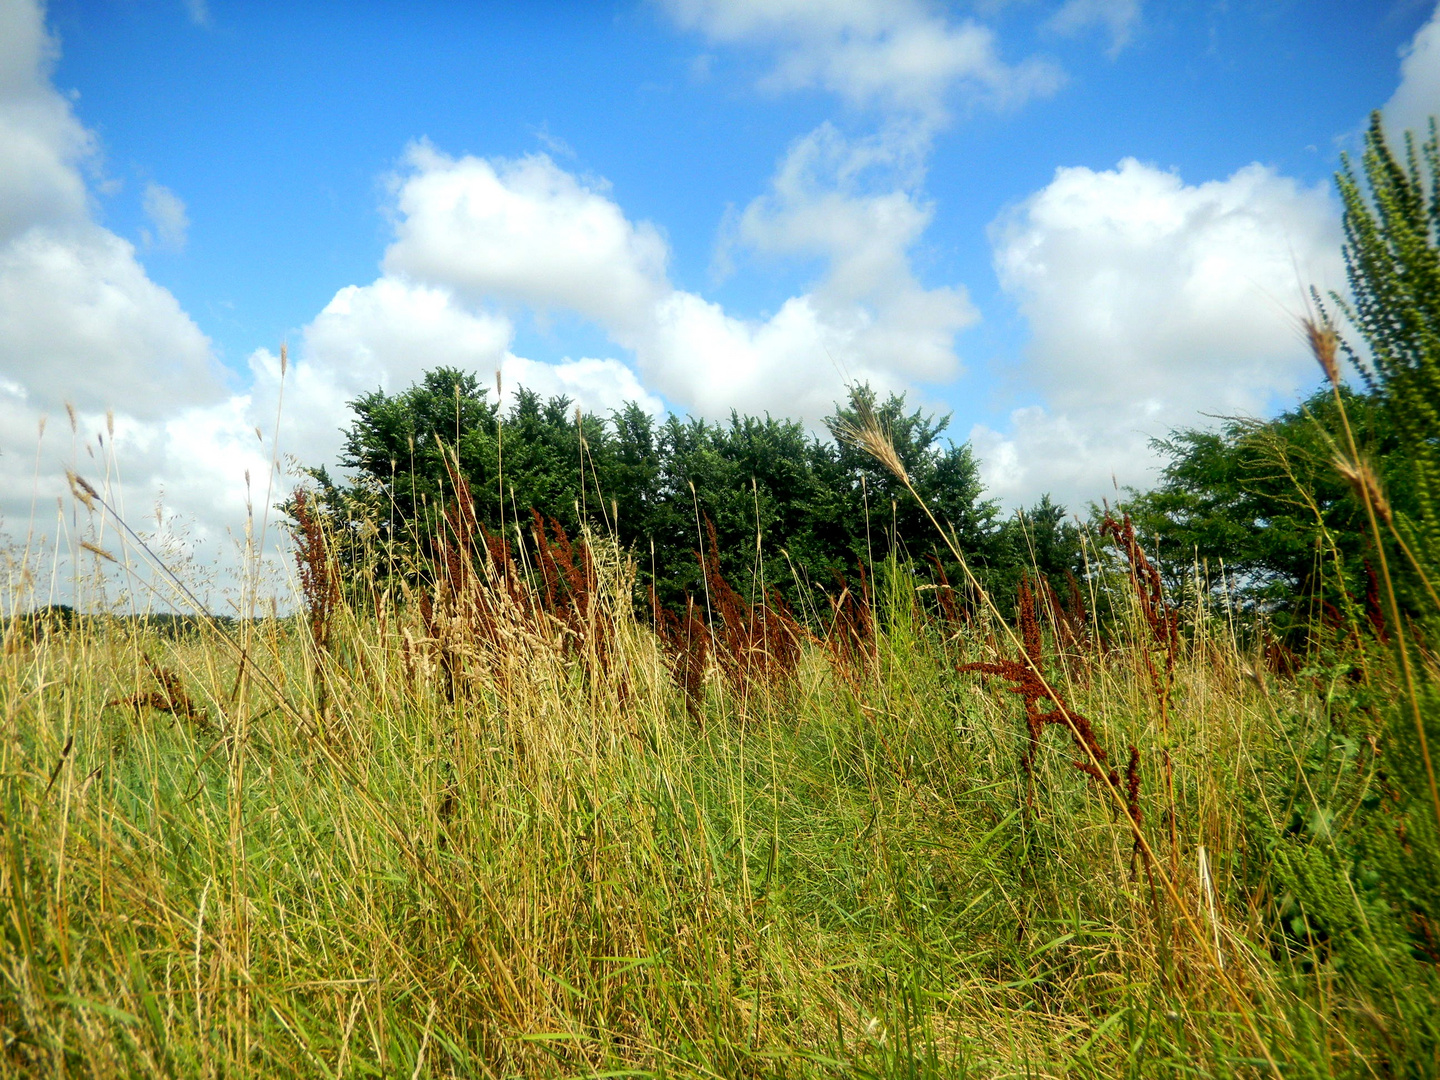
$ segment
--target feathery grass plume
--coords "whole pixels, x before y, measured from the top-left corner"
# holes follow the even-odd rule
[[[98,494],[91,484],[72,470],[67,469],[66,474],[72,496],[89,510],[94,511]]]
[[[1351,486],[1360,502],[1371,507],[1381,522],[1387,526],[1393,527],[1393,510],[1385,495],[1380,481],[1368,459],[1358,455],[1352,459],[1337,452],[1332,459],[1332,466]]]
[[[895,448],[893,440],[877,418],[868,400],[861,398],[855,404],[856,421],[842,420],[836,429],[836,435],[870,456],[890,472],[908,488],[911,486],[908,473]]]
[[[1337,356],[1339,344],[1339,336],[1331,320],[1325,315],[1318,316],[1307,314],[1301,321],[1301,327],[1310,350],[1320,366],[1327,380],[1333,388],[1338,388],[1341,381]]]
[[[112,563],[116,563],[117,559],[114,555],[95,544],[87,540],[82,540],[80,545],[82,549],[90,552]]]

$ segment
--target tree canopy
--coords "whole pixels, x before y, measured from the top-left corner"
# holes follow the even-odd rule
[[[724,423],[671,415],[659,420],[633,402],[605,417],[582,412],[564,395],[546,399],[522,387],[504,411],[474,374],[440,367],[398,394],[375,390],[354,400],[340,464],[353,478],[344,485],[317,471],[330,506],[353,524],[364,521],[386,544],[421,546],[462,479],[477,519],[489,531],[525,539],[536,511],[573,533],[582,526],[607,532],[632,553],[645,584],[653,583],[662,601],[674,604],[705,589],[696,552],[708,547],[708,528],[713,525],[723,573],[733,581],[777,587],[802,605],[816,600],[814,589],[833,589],[899,548],[918,558],[941,548],[924,513],[883,467],[841,439],[825,438],[793,420],[732,414]],[[1078,533],[1048,496],[1036,507],[1026,528],[1002,515],[995,501],[985,497],[972,449],[944,438],[949,419],[909,409],[902,394],[880,398],[869,386],[858,386],[825,422],[832,436],[864,411],[872,413],[891,436],[919,494],[954,532],[973,566],[1005,591],[1032,561],[1059,579],[1079,568]]]

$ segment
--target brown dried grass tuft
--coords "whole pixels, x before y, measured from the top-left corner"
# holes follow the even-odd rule
[[[148,708],[167,713],[188,720],[207,733],[215,730],[206,712],[194,703],[177,673],[158,664],[147,654],[141,655],[158,689],[150,691],[138,691],[125,697],[108,701],[106,707],[125,707],[138,711]]]
[[[756,685],[764,685],[772,689],[782,688],[794,678],[805,633],[777,589],[761,596],[757,604],[747,600],[726,580],[721,571],[716,533],[713,523],[706,519],[708,556],[697,552],[713,606],[720,624],[714,634],[714,656],[726,681],[734,688],[743,692]]]
[[[321,517],[313,495],[298,487],[293,494],[294,516],[298,526],[295,555],[302,597],[312,638],[318,649],[327,649],[332,619],[341,599],[338,570],[333,564]]]
[[[834,668],[857,693],[874,668],[875,626],[870,581],[863,560],[857,560],[858,590],[852,588],[844,575],[837,570],[835,576],[838,592],[827,598],[831,608],[831,623],[823,644]]]

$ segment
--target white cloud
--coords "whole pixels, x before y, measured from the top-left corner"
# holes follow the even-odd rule
[[[1107,31],[1110,37],[1109,54],[1112,58],[1119,54],[1132,39],[1141,17],[1141,0],[1066,0],[1062,7],[1045,24],[1052,32],[1073,37],[1095,25]]]
[[[33,225],[71,222],[84,216],[87,208],[86,189],[76,166],[94,151],[93,138],[73,116],[68,102],[52,88],[48,79],[57,55],[56,44],[46,31],[40,9],[31,3],[0,3],[0,245]]]
[[[847,343],[841,360],[873,370],[933,381],[952,379],[959,371],[952,344],[956,333],[979,318],[962,287],[924,288],[914,276],[908,254],[932,220],[933,208],[908,187],[898,185],[889,164],[900,163],[903,182],[908,153],[879,141],[849,142],[827,124],[792,146],[772,184],[772,192],[752,202],[740,217],[738,236],[754,250],[770,254],[824,257],[828,269],[808,298],[817,315]],[[878,178],[870,174],[881,165]]]
[[[513,400],[514,390],[522,386],[547,398],[564,395],[587,413],[606,416],[633,401],[653,417],[661,417],[665,411],[663,402],[644,387],[631,369],[615,358],[583,358],[552,363],[543,363],[507,353],[501,365],[502,379],[507,402]]]
[[[1337,208],[1325,184],[1307,189],[1257,163],[1223,180],[1186,186],[1178,175],[1127,159],[1112,171],[1060,168],[1051,184],[1003,217],[992,229],[997,275],[1031,325],[1028,380],[1045,392],[1046,407],[1021,409],[1012,414],[1009,434],[979,427],[973,434],[988,484],[1007,499],[1028,500],[1048,489],[1071,501],[1104,494],[1114,474],[1122,485],[1144,483],[1156,463],[1145,442],[1176,425],[1204,422],[1205,414],[1258,413],[1317,377],[1295,329],[1305,285],[1336,286],[1343,281]]]
[[[142,209],[156,230],[156,238],[161,246],[177,251],[184,248],[190,223],[185,204],[172,190],[152,182],[147,184],[143,194]]]
[[[105,472],[107,455],[99,439],[131,445],[130,432],[140,433],[143,452],[126,460],[126,474],[149,499],[162,483],[157,468],[169,460],[193,464],[189,447],[156,448],[155,437],[177,409],[206,407],[223,393],[212,366],[209,343],[170,293],[149,280],[131,244],[94,223],[81,167],[93,161],[96,143],[49,81],[57,46],[46,32],[41,10],[33,3],[0,3],[0,370],[6,374],[0,389],[0,525],[15,538],[35,528],[54,539],[53,498],[66,490],[63,469],[69,463],[96,478]],[[60,413],[69,402],[77,409],[77,430],[72,435]],[[61,415],[41,441],[42,416]],[[113,440],[104,412],[115,408]]]
[[[92,222],[81,166],[94,152],[94,141],[72,113],[70,105],[48,82],[56,51],[36,4],[11,2],[0,7],[0,157],[0,369],[24,386],[31,407],[54,409],[67,399],[83,409],[123,408],[143,417],[215,394],[218,389],[211,366],[209,343],[168,292],[150,281],[130,244]]]
[[[23,381],[37,407],[55,409],[67,400],[85,409],[121,408],[138,417],[153,418],[182,405],[214,397],[221,388],[212,368],[209,343],[168,291],[148,280],[129,243],[86,220],[61,228],[33,227],[0,248],[0,368]]]
[[[1012,66],[1000,58],[993,31],[973,21],[951,22],[937,6],[918,0],[660,0],[680,27],[699,31],[713,44],[755,46],[774,52],[774,66],[761,85],[776,90],[818,88],[837,93],[852,104],[917,113],[937,121],[944,116],[946,99],[957,89],[970,99],[1004,107],[1053,92],[1064,78],[1052,63],[1034,57]]]
[[[622,362],[594,357],[546,365],[513,355],[511,321],[473,298],[521,298],[533,307],[569,307],[618,327],[647,314],[664,291],[664,243],[651,226],[632,226],[606,197],[540,158],[495,166],[473,159],[455,163],[422,148],[411,156],[413,187],[398,192],[402,217],[386,274],[370,285],[343,288],[303,331],[284,380],[278,449],[275,430],[282,378],[279,357],[266,348],[252,353],[241,392],[226,388],[207,339],[168,291],[151,281],[130,243],[96,223],[81,168],[94,160],[97,143],[49,81],[56,50],[36,3],[0,3],[0,508],[0,531],[21,542],[32,529],[63,555],[75,541],[69,513],[56,514],[53,499],[66,491],[65,468],[73,467],[103,489],[138,528],[159,516],[161,537],[184,537],[195,581],[231,591],[238,580],[236,553],[251,508],[258,522],[294,479],[275,472],[276,457],[292,452],[307,463],[333,462],[353,398],[378,386],[397,391],[442,363],[487,373],[500,368],[508,391],[523,383],[545,394],[567,394],[591,411],[606,412],[633,398],[655,414],[662,405]],[[183,245],[187,219],[183,201],[157,183],[148,186],[142,204],[163,244]],[[289,561],[273,547],[280,536],[270,528],[271,569],[282,574]],[[413,269],[451,280],[436,286],[407,278]]]
[[[304,356],[359,392],[381,386],[393,392],[418,380],[426,369],[448,365],[483,372],[495,369],[503,358],[514,332],[509,319],[489,313],[472,313],[459,306],[448,291],[385,277],[368,286],[351,286],[341,289],[304,332]]]
[[[407,173],[397,181],[397,238],[385,255],[385,271],[447,285],[475,298],[517,300],[537,308],[571,310],[613,327],[634,325],[664,293],[667,249],[657,229],[648,223],[632,224],[597,184],[586,185],[542,155],[496,162],[470,157],[452,159],[423,144],[411,147],[406,156]]]
[[[1401,82],[1383,110],[1387,129],[1398,146],[1402,131],[1411,130],[1422,140],[1428,137],[1429,119],[1440,114],[1440,6],[1401,52]]]
[[[443,365],[477,373],[488,387],[492,373],[500,371],[507,401],[521,385],[547,397],[562,393],[590,412],[607,413],[634,399],[654,415],[663,411],[662,403],[642,387],[634,373],[618,360],[587,358],[550,364],[519,357],[510,350],[514,329],[508,317],[464,304],[451,289],[384,276],[368,286],[345,286],[303,331],[285,389],[286,447],[308,462],[333,461],[341,444],[340,426],[349,420],[348,402],[377,387],[393,394],[420,380],[424,372]],[[268,415],[279,383],[278,357],[262,349],[251,358],[253,383]]]
[[[583,182],[542,156],[516,162],[452,159],[423,147],[408,154],[409,172],[396,184],[397,238],[385,256],[386,273],[450,294],[473,306],[502,302],[535,309],[573,311],[599,324],[616,344],[631,351],[645,382],[674,402],[706,416],[725,416],[732,408],[773,412],[817,422],[842,394],[846,378],[863,378],[897,389],[913,379],[942,380],[956,374],[953,335],[976,318],[963,289],[922,287],[911,270],[907,253],[929,223],[932,209],[916,195],[893,187],[895,171],[918,177],[918,154],[910,137],[887,136],[851,143],[827,125],[792,147],[767,194],[753,203],[738,219],[737,241],[764,256],[821,258],[827,268],[807,292],[791,298],[770,319],[742,320],[693,293],[675,289],[665,272],[668,251],[655,227],[629,221],[600,182]],[[627,370],[618,364],[610,372],[622,382]]]

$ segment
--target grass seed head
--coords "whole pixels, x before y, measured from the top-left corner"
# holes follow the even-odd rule
[[[108,561],[113,563],[117,561],[114,555],[95,544],[89,541],[81,541],[81,545],[82,549],[86,550]]]
[[[1361,458],[1354,461],[1338,453],[1333,459],[1332,463],[1341,476],[1351,485],[1360,499],[1370,505],[1383,523],[1388,526],[1392,523],[1393,517],[1392,510],[1378,478],[1368,460]]]
[[[908,474],[895,449],[892,438],[884,429],[868,403],[861,402],[857,410],[857,421],[843,421],[836,430],[839,437],[872,457],[904,484],[909,485]]]
[[[94,500],[98,498],[98,492],[82,477],[70,470],[66,471],[67,478],[73,496],[90,510],[94,510]]]
[[[1308,345],[1331,385],[1338,388],[1340,381],[1339,367],[1337,359],[1338,335],[1332,322],[1326,317],[1305,316],[1301,323]]]

